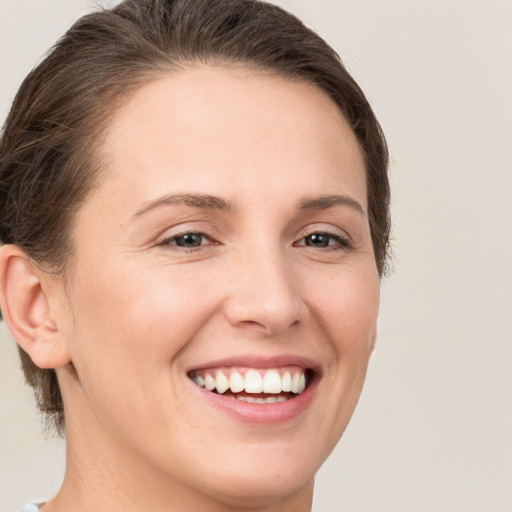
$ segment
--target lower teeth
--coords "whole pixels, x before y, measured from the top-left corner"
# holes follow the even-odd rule
[[[269,403],[284,402],[288,400],[288,398],[284,396],[269,397],[263,398],[257,397],[259,398],[247,396],[235,396],[236,399],[242,401],[250,403],[266,404]]]

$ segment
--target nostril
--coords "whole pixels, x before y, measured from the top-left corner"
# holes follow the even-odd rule
[[[260,301],[255,297],[252,299],[248,299],[244,301],[240,298],[232,299],[230,304],[227,304],[225,308],[225,315],[228,321],[234,326],[245,329],[258,331],[268,337],[280,334],[289,329],[296,328],[304,317],[305,306],[299,304],[299,299],[295,303],[281,304],[276,306]]]

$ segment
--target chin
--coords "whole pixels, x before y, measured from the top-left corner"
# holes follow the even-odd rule
[[[236,472],[232,472],[221,479],[214,479],[209,488],[212,496],[218,501],[235,508],[255,508],[275,505],[282,501],[287,501],[294,496],[298,497],[311,494],[314,484],[314,473],[302,471],[298,468],[290,471],[283,471],[278,474],[267,467],[267,470],[259,470],[250,474],[240,474]]]
[[[210,465],[210,471],[200,473],[203,478],[208,475],[202,484],[219,500],[230,504],[235,507],[248,506],[260,507],[277,503],[294,495],[310,494],[313,488],[315,475],[328,453],[316,453],[303,448],[305,446],[310,448],[314,443],[304,441],[301,445],[275,442],[266,445],[259,443],[245,447],[226,449],[223,457],[218,459]]]

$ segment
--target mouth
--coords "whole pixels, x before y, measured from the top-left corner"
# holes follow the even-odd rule
[[[247,403],[263,405],[287,402],[303,394],[314,379],[315,373],[313,369],[300,366],[291,365],[272,368],[232,367],[221,367],[193,370],[188,373],[188,377],[198,386],[211,393]]]

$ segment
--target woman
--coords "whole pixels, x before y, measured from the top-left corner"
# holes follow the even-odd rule
[[[121,510],[184,511],[307,511],[311,509],[314,475],[342,435],[357,402],[375,341],[380,277],[384,271],[389,229],[389,196],[386,145],[377,122],[362,92],[326,43],[289,14],[272,5],[250,0],[127,0],[115,8],[91,14],[78,21],[22,85],[7,120],[1,142],[0,185],[1,202],[0,305],[9,328],[18,343],[27,380],[34,388],[40,407],[67,437],[67,471],[59,494],[39,507],[43,512]]]

